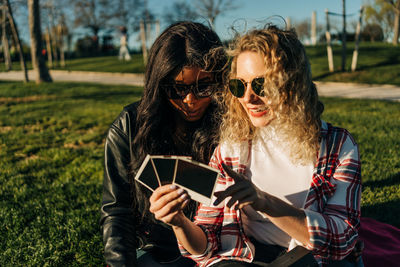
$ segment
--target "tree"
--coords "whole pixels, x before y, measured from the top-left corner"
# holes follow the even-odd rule
[[[367,24],[364,28],[361,35],[362,35],[362,39],[368,41],[372,42],[379,41],[383,41],[384,37],[383,31],[381,26],[378,24]]]
[[[7,71],[11,70],[12,66],[12,62],[10,52],[9,45],[9,41],[7,37],[8,36],[10,36],[8,24],[6,7],[2,5],[1,22],[2,27],[1,29],[2,33],[2,37],[1,44],[2,42],[3,53],[6,70]]]
[[[165,11],[164,16],[164,20],[167,24],[171,24],[178,21],[189,20],[193,21],[197,19],[200,15],[196,12],[192,6],[183,1],[176,1],[178,2],[174,2],[172,6]]]
[[[365,12],[365,17],[366,21],[370,24],[380,24],[384,30],[386,38],[391,35],[393,35],[392,43],[396,45],[398,44],[399,35],[400,13],[400,0],[374,0],[371,4],[366,5]]]
[[[295,24],[295,29],[298,36],[300,40],[304,41],[303,42],[311,37],[310,27],[311,29],[310,21],[307,19],[305,19]]]
[[[32,63],[33,67],[37,74],[36,77],[36,83],[47,82],[51,82],[52,80],[47,67],[45,61],[44,57],[42,53],[42,39],[40,17],[39,0],[28,0],[28,14],[29,24],[31,43],[31,51]]]
[[[27,82],[29,81],[27,67],[26,69],[26,64],[24,55],[22,49],[22,47],[17,26],[14,20],[13,14],[9,0],[3,0],[3,8],[5,8],[8,19],[13,35],[13,41],[14,41],[18,51],[20,60],[21,68],[24,73],[24,81]]]
[[[391,6],[395,13],[393,27],[394,34],[392,42],[395,46],[396,44],[397,46],[399,37],[400,29],[400,0],[395,1],[393,0],[389,1],[386,2],[389,2]]]
[[[75,26],[81,26],[88,29],[92,32],[92,37],[98,48],[99,41],[99,31],[108,27],[113,19],[121,16],[125,11],[123,10],[119,10],[120,6],[113,1],[105,0],[88,0],[84,1],[80,0],[73,0],[74,13],[75,15],[74,22]]]
[[[204,17],[207,18],[212,27],[215,28],[215,22],[218,16],[222,15],[236,8],[235,1],[233,0],[196,0],[195,5],[198,9],[199,14]]]

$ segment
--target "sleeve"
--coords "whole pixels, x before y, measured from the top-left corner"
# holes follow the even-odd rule
[[[103,237],[104,249],[104,254],[106,262],[109,266],[136,266],[136,246],[135,229],[133,213],[131,208],[132,202],[130,191],[130,185],[128,179],[128,168],[130,160],[130,152],[128,135],[113,124],[110,128],[108,132],[105,144],[104,172],[103,189],[103,198],[102,202],[100,223]]]
[[[334,193],[327,201],[322,213],[306,209],[304,210],[306,215],[308,229],[310,236],[310,241],[307,248],[313,251],[313,253],[334,260],[340,260],[346,257],[353,249],[358,237],[358,231],[360,219],[361,181],[361,170],[358,147],[349,134],[345,134],[344,140],[337,157],[337,164],[333,171],[331,182],[335,189]],[[319,193],[324,195],[324,192]]]
[[[200,227],[204,232],[206,236],[207,240],[207,245],[206,249],[204,253],[200,255],[192,255],[179,243],[179,248],[183,256],[188,257],[192,259],[197,262],[204,262],[207,260],[219,249],[221,244],[220,235],[224,218],[224,205],[223,203],[217,206],[207,206],[200,204],[198,208],[197,213],[194,219],[194,223]],[[222,174],[221,162],[220,151],[219,147],[217,147],[210,161],[209,165],[214,168],[219,169]],[[226,183],[224,176],[219,176],[216,187],[216,191],[220,191],[225,189]]]

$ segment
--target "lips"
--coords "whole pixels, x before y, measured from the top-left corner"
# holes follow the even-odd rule
[[[261,107],[263,108],[248,108],[248,111],[251,116],[256,117],[261,117],[267,114],[268,113],[268,109],[265,107]]]
[[[182,111],[188,115],[186,116],[193,117],[197,116],[200,112],[199,108],[198,110],[192,110],[194,111],[188,110],[183,109]]]

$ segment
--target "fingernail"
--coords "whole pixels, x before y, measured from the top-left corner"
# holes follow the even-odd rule
[[[175,184],[171,184],[170,187],[170,189],[177,189],[177,186]]]
[[[177,192],[179,195],[183,193],[184,193],[184,189],[180,188]]]
[[[184,193],[186,194],[181,195],[180,198],[184,199],[188,198],[188,194]]]

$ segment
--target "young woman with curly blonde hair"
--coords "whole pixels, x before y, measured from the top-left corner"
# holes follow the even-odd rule
[[[252,31],[239,38],[232,53],[231,78],[224,95],[227,112],[223,115],[220,142],[211,159],[210,166],[219,169],[221,176],[218,182],[213,205],[209,207],[200,204],[194,223],[187,219],[180,210],[186,204],[188,197],[186,191],[168,186],[161,187],[152,194],[150,211],[160,220],[172,225],[180,245],[182,254],[191,258],[202,266],[250,266],[270,262],[296,247],[303,247],[310,251],[306,262],[302,262],[299,266],[323,265],[362,266],[362,261],[352,263],[347,260],[357,241],[360,215],[361,178],[358,147],[349,133],[344,129],[336,127],[321,120],[323,105],[319,100],[316,88],[312,81],[310,67],[304,48],[293,31],[280,30],[273,25],[265,29]]]

